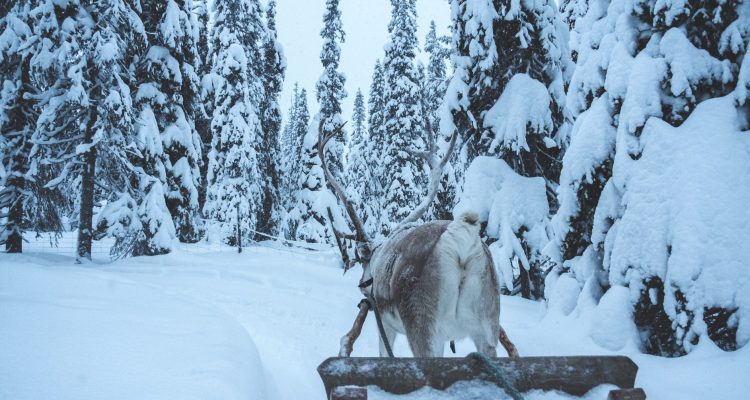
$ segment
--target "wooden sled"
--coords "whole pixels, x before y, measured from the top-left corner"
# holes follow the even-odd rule
[[[638,367],[630,358],[623,356],[583,356],[490,358],[474,353],[464,358],[412,358],[350,357],[354,343],[359,336],[371,305],[369,301],[363,300],[358,304],[359,312],[350,331],[342,338],[339,357],[327,358],[317,369],[322,379],[328,400],[367,400],[367,386],[376,386],[387,393],[406,394],[426,386],[439,390],[444,390],[459,381],[481,380],[497,384],[514,398],[521,398],[520,392],[526,392],[537,389],[547,391],[557,390],[576,396],[581,396],[599,385],[610,384],[620,388],[609,392],[608,400],[646,400],[646,395],[642,389],[634,387]],[[500,341],[509,353],[517,354],[515,347],[506,336],[504,341],[502,332]]]
[[[468,358],[366,358],[332,357],[325,361],[317,368],[325,387],[327,398],[338,400],[367,399],[367,386],[376,386],[389,393],[404,394],[428,386],[441,391],[460,381],[480,380],[500,383],[479,361]],[[569,357],[540,357],[496,358],[492,360],[507,382],[521,392],[537,389],[548,391],[557,390],[579,397],[598,385],[611,384],[621,388],[610,392],[609,400],[646,399],[642,389],[633,389],[638,366],[629,358],[624,356],[573,356]]]

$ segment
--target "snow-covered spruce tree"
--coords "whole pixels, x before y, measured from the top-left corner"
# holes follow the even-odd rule
[[[342,232],[348,232],[348,227],[336,198],[328,187],[325,177],[318,151],[318,144],[319,132],[323,125],[320,121],[318,115],[313,119],[302,141],[302,157],[301,174],[298,180],[300,187],[295,195],[295,204],[287,213],[284,225],[284,234],[291,239],[313,243],[336,244],[333,227]]]
[[[570,145],[564,157],[559,192],[560,209],[553,219],[556,246],[548,252],[558,264],[548,277],[550,305],[567,313],[579,304],[595,305],[592,334],[594,340],[610,348],[620,348],[632,340],[643,346],[648,353],[673,356],[687,353],[704,334],[725,350],[731,350],[750,341],[747,295],[741,296],[747,253],[748,222],[742,187],[747,188],[746,157],[736,154],[740,129],[748,129],[745,98],[728,93],[737,86],[741,60],[746,53],[750,19],[750,5],[746,2],[675,2],[615,0],[586,9],[584,16],[575,20],[577,63],[566,102],[574,120]]]
[[[214,3],[215,24],[212,31],[212,72],[214,83],[215,108],[212,121],[212,145],[209,155],[208,190],[204,213],[219,224],[221,240],[231,245],[237,244],[237,236],[252,238],[250,230],[255,229],[259,212],[262,206],[263,178],[260,174],[259,160],[255,146],[261,135],[261,122],[259,113],[263,89],[262,81],[252,66],[253,60],[261,60],[260,42],[264,31],[259,3],[253,0],[232,0]]]
[[[370,167],[369,193],[373,203],[372,214],[363,222],[368,233],[374,238],[379,230],[380,223],[382,198],[383,193],[381,181],[384,174],[382,160],[385,142],[385,83],[382,64],[377,60],[374,66],[371,82],[368,101],[368,133],[367,150],[365,154],[365,161]]]
[[[25,207],[30,193],[28,189],[27,174],[29,167],[28,155],[31,147],[31,138],[35,128],[35,119],[31,116],[35,101],[24,97],[30,83],[31,58],[35,47],[28,44],[35,37],[29,25],[30,4],[21,1],[9,8],[4,16],[0,18],[0,224],[0,245],[5,245],[5,250],[9,253],[22,253],[24,228],[28,225]]]
[[[279,167],[280,187],[280,201],[283,207],[285,213],[292,205],[292,197],[295,190],[296,179],[292,179],[291,172],[296,149],[294,149],[295,141],[292,133],[294,124],[297,117],[297,105],[299,93],[299,85],[296,81],[293,87],[290,105],[286,115],[286,122],[281,132],[280,145],[280,163]]]
[[[570,68],[567,47],[567,29],[552,1],[528,2],[454,0],[452,6],[454,58],[455,71],[446,95],[446,106],[454,118],[443,125],[444,132],[450,132],[454,125],[461,133],[468,163],[480,155],[503,159],[518,174],[528,177],[544,177],[546,184],[549,209],[556,209],[555,191],[560,168],[559,156],[567,141],[567,131],[564,127],[564,89]],[[516,268],[518,279],[516,283],[524,297],[539,298],[543,295],[543,280],[547,267],[541,252],[544,242],[531,238],[525,233],[533,228],[522,224],[513,228],[525,255],[515,251],[508,252],[515,257],[529,260],[528,268]],[[503,232],[493,228],[488,231]]]
[[[347,94],[344,88],[345,76],[338,70],[341,52],[340,45],[345,39],[345,34],[341,21],[341,12],[339,8],[339,0],[326,0],[326,7],[323,17],[323,28],[320,33],[323,40],[323,45],[320,56],[324,70],[316,85],[316,95],[320,109],[318,120],[322,121],[324,134],[331,132],[344,123],[341,114],[341,103]],[[326,160],[332,174],[340,182],[344,182],[344,146],[345,132],[341,132],[340,136],[330,140],[326,148]]]
[[[202,113],[197,68],[200,64],[197,46],[197,31],[189,7],[191,2],[182,0],[142,0],[140,15],[148,35],[149,47],[138,70],[139,86],[136,98],[137,106],[143,114],[148,107],[156,120],[158,130],[163,142],[166,202],[175,225],[178,239],[183,242],[194,242],[200,239],[201,231],[198,197],[198,190],[200,185],[201,139],[195,127],[195,115]]]
[[[296,203],[296,193],[301,186],[301,179],[306,173],[303,166],[304,158],[303,142],[309,128],[310,120],[310,116],[307,99],[307,92],[305,88],[301,88],[295,101],[295,117],[290,128],[290,161],[288,171],[290,182],[289,181],[291,197],[290,200],[290,205]]]
[[[358,216],[364,221],[371,219],[373,214],[373,208],[377,205],[377,200],[373,195],[371,183],[372,179],[371,172],[372,165],[368,163],[369,139],[366,123],[367,116],[364,101],[364,97],[361,90],[357,90],[352,117],[353,124],[348,144],[347,177],[346,193],[357,209]]]
[[[456,78],[464,85],[457,85],[451,98],[469,102],[454,111],[459,126],[464,133],[471,160],[478,154],[502,158],[520,174],[526,176],[543,176],[549,183],[550,205],[554,206],[554,192],[560,169],[558,155],[567,142],[565,130],[559,131],[564,121],[564,88],[568,79],[566,75],[569,65],[567,28],[562,21],[553,1],[529,2],[500,1],[497,5],[486,2],[469,2],[458,0],[453,2],[454,40],[458,58]]]
[[[118,13],[108,17],[107,22],[118,28],[122,35],[116,43],[122,56],[120,64],[127,67],[119,70],[120,79],[131,87],[127,97],[123,97],[123,102],[126,106],[122,112],[118,135],[112,130],[103,151],[98,154],[96,179],[99,185],[106,187],[107,191],[98,191],[98,196],[107,203],[97,214],[95,226],[95,237],[105,236],[116,238],[110,254],[115,257],[165,254],[170,251],[176,235],[175,227],[167,205],[165,185],[167,175],[164,163],[167,157],[164,151],[163,139],[153,108],[157,109],[164,103],[151,99],[163,94],[155,90],[158,85],[152,81],[153,75],[141,72],[149,62],[149,50],[147,33],[138,15],[143,9],[130,9],[122,2],[109,9],[103,8],[104,12],[120,9]],[[119,26],[124,21],[129,21],[129,25]],[[135,99],[129,99],[132,92]]]
[[[425,151],[420,83],[417,67],[414,62],[417,49],[415,0],[392,0],[392,14],[389,26],[390,39],[386,46],[383,64],[385,88],[384,120],[385,130],[384,150],[382,160],[383,170],[380,179],[383,190],[381,207],[382,211],[379,232],[386,237],[390,232],[419,202],[424,190],[426,178],[423,159],[410,155],[409,151]]]
[[[447,72],[447,65],[450,55],[450,48],[446,45],[450,38],[445,37],[438,37],[435,22],[431,20],[430,29],[425,40],[424,50],[429,56],[424,86],[423,102],[426,113],[426,118],[433,132],[440,133],[440,110],[444,99],[448,81]],[[433,218],[447,220],[452,219],[452,211],[454,206],[457,187],[456,176],[454,166],[457,157],[451,157],[449,163],[445,166],[439,189],[436,195],[435,200],[429,213]],[[450,136],[439,135],[439,148],[443,153],[447,149]]]
[[[280,151],[279,145],[281,122],[281,111],[277,101],[282,88],[286,66],[281,44],[277,40],[275,17],[276,2],[272,0],[267,4],[266,17],[266,31],[263,43],[263,62],[260,74],[263,80],[264,92],[260,106],[261,128],[262,135],[256,148],[259,157],[260,173],[264,179],[263,190],[263,205],[259,212],[257,219],[257,231],[274,234],[279,227],[281,215],[283,211],[280,201],[280,186],[279,165]],[[267,238],[259,235],[255,239],[260,240]]]
[[[199,208],[202,212],[205,203],[207,186],[208,154],[211,147],[211,117],[208,110],[213,110],[213,98],[205,88],[204,83],[210,82],[211,62],[209,55],[208,37],[209,15],[207,0],[192,0],[192,11],[194,19],[193,27],[197,34],[197,52],[200,63],[197,70],[197,74],[201,83],[199,97],[201,101],[195,115],[195,124],[196,130],[201,140],[201,151],[202,159],[200,165],[200,185],[198,189],[198,198]]]
[[[94,204],[98,199],[111,200],[119,195],[133,195],[129,172],[134,168],[128,161],[130,135],[133,129],[133,116],[131,94],[133,63],[144,50],[145,34],[135,11],[127,4],[121,1],[110,2],[106,5],[95,2],[42,2],[34,11],[40,20],[35,24],[44,38],[44,53],[39,54],[32,70],[36,86],[44,90],[43,100],[39,103],[40,112],[33,140],[31,169],[36,179],[48,189],[56,188],[75,197],[78,208],[78,260],[90,259],[92,240],[96,234],[93,228]],[[134,221],[132,201],[124,212]]]

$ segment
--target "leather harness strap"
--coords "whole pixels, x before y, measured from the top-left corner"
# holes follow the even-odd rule
[[[394,358],[394,355],[386,334],[384,328],[379,310],[376,301],[372,292],[373,292],[372,283],[373,285],[373,278],[369,278],[358,285],[361,290],[366,293],[367,299],[363,300],[368,302],[375,315],[376,321],[378,327],[380,338],[383,343],[387,353],[390,358]],[[368,293],[364,289],[369,288],[367,287],[371,287]]]

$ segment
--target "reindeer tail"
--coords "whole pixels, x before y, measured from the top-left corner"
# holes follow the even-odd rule
[[[479,216],[476,212],[472,211],[465,211],[459,216],[459,220],[470,225],[475,225],[477,224],[479,220]]]

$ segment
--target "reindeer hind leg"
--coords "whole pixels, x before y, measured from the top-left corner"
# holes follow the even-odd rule
[[[496,340],[489,340],[489,339],[485,331],[479,331],[481,332],[476,332],[470,336],[475,345],[477,351],[489,357],[497,357]]]

